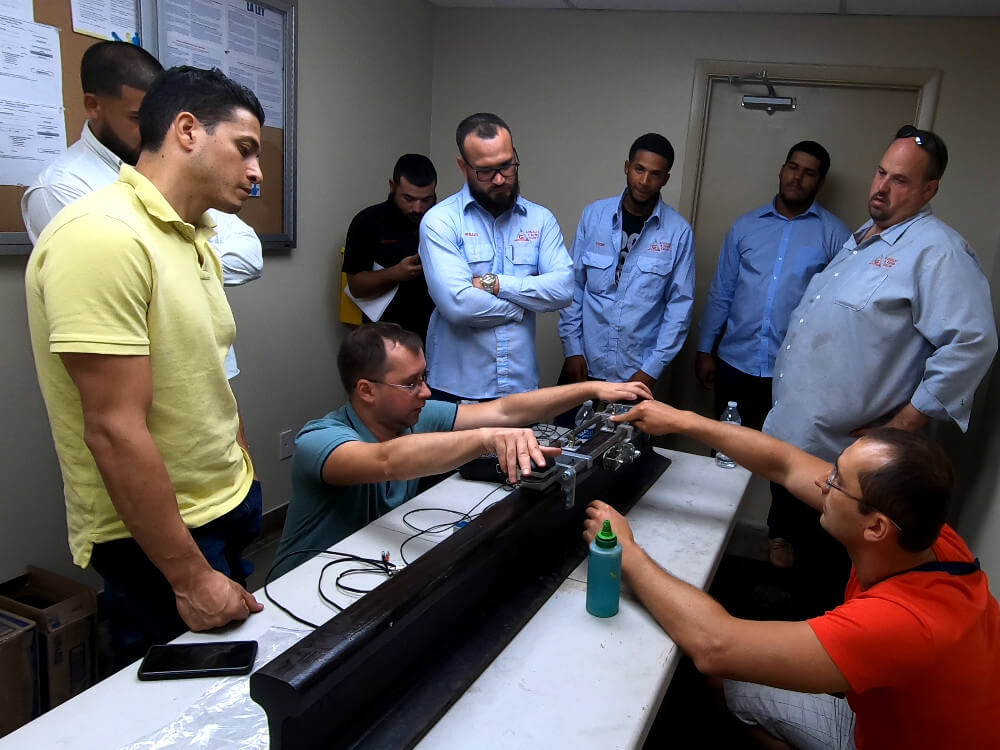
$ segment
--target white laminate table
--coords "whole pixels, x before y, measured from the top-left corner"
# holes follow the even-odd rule
[[[539,747],[554,748],[629,748],[641,746],[667,688],[680,655],[678,648],[630,593],[624,591],[619,614],[603,620],[585,613],[586,561],[574,571],[496,659],[420,742],[421,749]],[[710,584],[725,547],[750,474],[742,468],[727,470],[716,467],[712,458],[658,449],[674,462],[627,515],[638,540],[662,566],[702,590]],[[139,682],[133,664],[1,740],[0,748],[109,750],[126,746],[166,725],[197,703],[214,679]],[[495,486],[466,481],[454,475],[331,548],[374,559],[387,549],[398,564],[400,544],[414,532],[403,524],[403,513],[422,507],[467,511]],[[326,622],[335,612],[317,597],[316,582],[325,560],[316,557],[269,585],[271,596],[312,622]],[[242,624],[211,634],[186,634],[179,640],[258,639],[272,627],[302,628],[258,593],[266,609]],[[406,545],[406,558],[412,561],[447,535],[425,534]],[[410,521],[423,528],[455,518],[431,511],[416,514]],[[323,590],[343,607],[353,599],[335,588],[329,574]],[[378,576],[351,579],[357,587],[377,586]],[[493,494],[478,510],[505,495],[501,490]]]

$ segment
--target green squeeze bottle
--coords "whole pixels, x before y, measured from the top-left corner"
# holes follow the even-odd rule
[[[586,608],[589,613],[597,617],[611,617],[618,613],[619,607],[622,549],[611,527],[609,520],[605,520],[601,530],[590,545],[589,549]]]

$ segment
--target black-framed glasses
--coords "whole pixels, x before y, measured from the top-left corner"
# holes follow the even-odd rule
[[[519,158],[516,149],[514,149],[515,158],[512,161],[498,167],[476,167],[470,164],[466,160],[466,165],[475,172],[476,178],[479,182],[492,182],[498,173],[506,179],[512,178],[517,172],[519,165]]]
[[[883,511],[861,497],[856,496],[848,492],[834,481],[839,473],[835,465],[825,481],[825,484],[828,488],[837,490],[849,498],[867,506],[873,508],[881,513],[900,531],[902,531],[900,525]]]
[[[422,386],[427,383],[430,371],[425,369],[424,373],[411,383],[400,384],[387,382],[369,378],[364,378],[370,382],[400,389],[412,394]]]
[[[468,165],[474,172],[479,182],[492,182],[497,174],[501,175],[506,179],[512,178],[516,173],[519,166],[519,162],[515,160],[499,167],[495,167],[481,168]]]
[[[937,167],[936,171],[938,178],[944,172],[948,162],[948,151],[943,141],[931,131],[919,129],[912,125],[904,125],[896,132],[895,139],[904,139],[913,138],[916,144],[927,152]]]

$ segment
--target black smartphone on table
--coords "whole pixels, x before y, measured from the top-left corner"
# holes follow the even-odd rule
[[[178,679],[195,677],[241,675],[248,674],[253,667],[258,647],[257,641],[221,641],[216,642],[171,644],[151,646],[140,664],[138,675],[140,680]]]

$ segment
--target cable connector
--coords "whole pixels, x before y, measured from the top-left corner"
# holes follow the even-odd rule
[[[396,566],[390,562],[390,552],[387,550],[382,550],[381,553],[381,559],[383,564],[384,564],[387,576],[390,577],[394,575]]]

